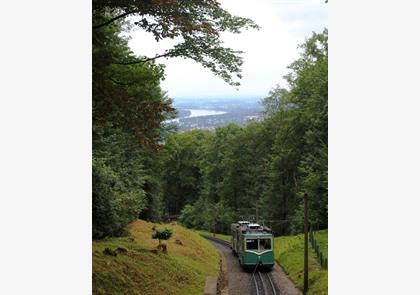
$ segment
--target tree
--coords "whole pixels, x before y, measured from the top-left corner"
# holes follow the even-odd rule
[[[122,28],[122,23],[113,23],[113,24],[93,33],[93,82],[92,87],[93,95],[92,99],[93,105],[92,117],[93,121],[93,141],[94,145],[109,128],[118,128],[135,136],[135,140],[142,145],[158,149],[163,127],[162,122],[174,115],[174,110],[171,106],[171,101],[160,88],[160,82],[164,76],[162,66],[151,62],[143,64],[136,64],[123,67],[114,64],[115,60],[130,58],[134,57],[127,44],[127,40],[120,35]]]
[[[276,113],[286,108],[289,104],[286,97],[288,93],[287,89],[278,86],[270,90],[269,95],[261,100],[261,104],[262,104],[264,108],[262,113],[266,117],[270,117],[274,115]]]
[[[147,167],[144,166],[147,153],[146,150],[140,148],[129,134],[117,129],[112,129],[104,133],[100,141],[96,142],[93,151],[93,184],[92,188],[93,196],[93,236],[96,238],[102,238],[108,236],[117,236],[125,233],[125,227],[128,223],[137,218],[139,214],[146,206],[146,194],[144,187],[146,180]]]
[[[321,33],[314,33],[301,47],[303,51],[300,58],[289,67],[295,72],[295,77],[291,76],[287,77],[293,87],[291,94],[292,101],[302,109],[301,115],[301,119],[304,123],[305,127],[304,139],[305,143],[301,160],[298,167],[301,181],[298,194],[302,197],[305,192],[309,195],[309,221],[320,228],[326,228],[328,224],[328,114],[328,32],[326,29]]]
[[[122,229],[117,214],[116,203],[114,197],[114,193],[112,189],[116,182],[116,177],[112,170],[101,162],[94,160],[93,162],[92,177],[92,189],[93,193],[92,198],[92,235],[94,239],[100,239],[108,236],[117,235],[121,232]]]
[[[277,218],[286,218],[291,222],[289,230],[293,232],[299,232],[303,229],[301,220],[302,212],[302,198],[304,193],[308,193],[310,200],[310,222],[317,224],[323,229],[328,225],[327,214],[328,187],[327,174],[328,124],[328,32],[326,28],[322,33],[314,34],[300,46],[302,50],[300,57],[289,66],[290,72],[285,78],[289,85],[290,90],[282,93],[282,106],[279,111],[273,114],[268,121],[273,121],[279,128],[273,150],[271,174],[273,178],[267,198],[279,204],[277,212],[284,212]]]
[[[202,185],[201,181],[202,177],[201,164],[202,146],[209,136],[210,132],[198,130],[177,134],[173,134],[167,138],[165,145],[160,154],[161,164],[161,176],[164,192],[163,196],[167,211],[169,215],[176,215],[180,214],[181,210],[185,205],[194,203],[198,198],[200,194]]]

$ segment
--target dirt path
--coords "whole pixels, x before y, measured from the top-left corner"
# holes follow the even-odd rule
[[[231,249],[227,247],[216,242],[211,241],[216,248],[224,255],[226,263],[227,268],[228,288],[228,295],[254,295],[254,287],[251,281],[251,274],[244,271],[239,264],[236,256],[232,253]],[[280,291],[280,295],[300,295],[302,294],[294,285],[290,280],[282,269],[276,264],[273,269],[271,273],[276,285]]]

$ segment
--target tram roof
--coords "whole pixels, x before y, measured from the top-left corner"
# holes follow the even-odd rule
[[[272,233],[266,232],[262,232],[251,231],[243,233],[244,236],[248,236],[263,237],[271,237],[272,235]]]
[[[237,230],[242,232],[242,234],[251,235],[272,235],[272,230],[266,226],[262,226],[256,223],[248,223],[238,222],[232,224],[232,230]]]

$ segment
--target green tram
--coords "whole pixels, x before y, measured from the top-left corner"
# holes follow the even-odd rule
[[[231,230],[232,234],[231,245],[234,254],[238,256],[240,264],[243,268],[255,268],[257,264],[261,267],[266,268],[272,268],[274,264],[273,239],[273,234],[270,228],[246,221],[239,221],[231,225]]]

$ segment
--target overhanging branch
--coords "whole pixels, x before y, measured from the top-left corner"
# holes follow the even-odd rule
[[[116,62],[113,64],[124,65],[131,65],[143,63],[154,60],[159,58],[164,57],[174,56],[174,52],[168,52],[160,55],[156,55],[155,57],[143,59],[139,59],[131,61],[123,62]]]
[[[95,25],[94,24],[93,29],[97,29],[107,25],[121,18],[126,17],[126,16],[131,14],[141,12],[138,10],[131,10],[133,11],[129,11],[115,17],[101,24]]]

